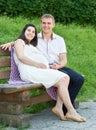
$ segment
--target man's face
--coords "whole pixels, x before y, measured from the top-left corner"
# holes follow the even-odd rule
[[[43,33],[47,34],[52,33],[52,29],[54,28],[54,22],[52,18],[43,18],[41,22],[41,28],[43,32]]]

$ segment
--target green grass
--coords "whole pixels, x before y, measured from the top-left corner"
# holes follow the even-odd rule
[[[23,109],[23,113],[27,113],[25,114],[30,113],[36,113],[42,111],[44,109],[46,109],[54,106],[55,102],[54,101],[50,101],[48,102],[40,103],[38,104],[26,107]]]
[[[54,28],[54,32],[62,36],[65,40],[67,48],[67,52],[68,62],[67,66],[81,73],[85,78],[85,82],[83,86],[78,95],[78,99],[81,101],[85,101],[89,99],[93,99],[96,94],[96,79],[95,81],[96,75],[96,59],[95,61],[96,55],[96,32],[93,28],[93,27],[89,25],[85,27],[79,25],[73,24],[67,25],[63,25],[59,23],[56,23],[56,27]],[[17,38],[21,31],[23,27],[26,23],[32,23],[36,25],[39,33],[40,30],[39,21],[39,18],[34,18],[30,20],[31,19],[24,18],[22,17],[10,18],[6,16],[1,16],[0,19],[0,44],[1,44],[12,41]]]
[[[72,24],[67,26],[63,26],[59,24],[57,24],[55,31],[59,34],[64,37],[67,46],[68,54],[67,52],[68,60],[68,66],[73,69],[81,73],[85,78],[85,82],[78,96],[79,100],[84,101],[85,101],[94,97],[95,94],[96,96],[96,88],[95,90],[96,84],[96,79],[95,81],[96,73],[96,59],[95,61],[96,56],[95,51],[96,53],[96,31],[92,28],[94,27],[87,25],[89,26],[83,27],[79,25]]]

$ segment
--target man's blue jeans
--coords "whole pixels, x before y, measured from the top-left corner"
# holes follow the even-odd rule
[[[84,77],[80,74],[73,70],[67,67],[65,67],[58,70],[62,72],[63,72],[69,75],[70,79],[69,87],[68,87],[70,98],[73,105],[75,99],[78,94],[78,93],[84,82]],[[67,110],[65,106],[63,104],[63,109],[65,115],[67,111]]]

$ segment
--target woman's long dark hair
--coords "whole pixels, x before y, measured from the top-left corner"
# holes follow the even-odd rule
[[[19,37],[17,38],[20,39],[24,40],[27,45],[29,43],[25,36],[25,32],[28,27],[30,26],[34,28],[35,28],[35,36],[30,42],[30,44],[34,45],[32,46],[37,46],[38,39],[37,36],[37,30],[35,26],[36,25],[30,24],[26,24],[23,29]]]

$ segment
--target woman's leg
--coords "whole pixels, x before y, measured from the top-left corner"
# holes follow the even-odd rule
[[[59,96],[58,95],[58,90],[57,92],[57,99],[55,107],[52,108],[52,112],[56,114],[61,120],[67,120],[67,119],[64,115],[62,107],[63,107],[63,102]]]
[[[59,97],[62,101],[66,107],[69,114],[70,115],[72,115],[70,116],[74,118],[70,118],[76,121],[84,121],[82,117],[77,113],[72,104],[70,98],[68,90],[69,80],[69,76],[65,76],[67,77],[62,78],[60,81],[55,84],[55,85],[58,89],[58,95]],[[63,112],[58,113],[61,115],[62,113]]]
[[[70,97],[72,103],[73,105],[74,101],[76,98],[80,90],[83,85],[84,81],[84,77],[79,73],[75,71],[70,68],[66,67],[62,68],[58,70],[60,71],[67,74],[70,78],[70,82],[68,86],[69,86],[68,89]],[[65,114],[67,111],[65,106],[63,103],[63,110]]]

